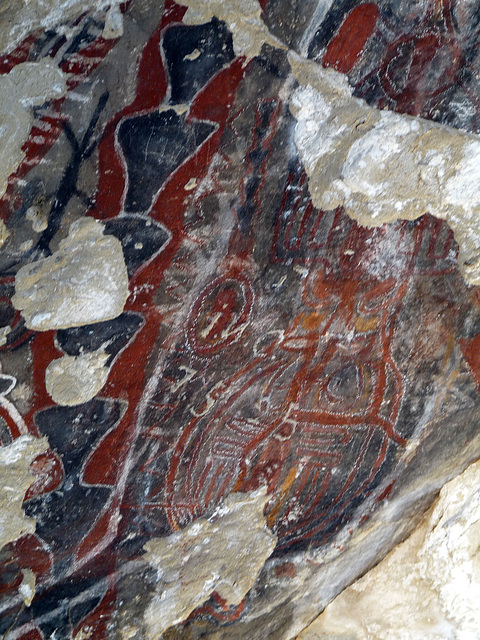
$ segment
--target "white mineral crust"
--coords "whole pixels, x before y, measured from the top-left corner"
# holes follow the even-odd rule
[[[52,256],[38,260],[23,267],[18,271],[15,281],[15,294],[12,299],[14,306],[20,311],[30,329],[41,331],[79,326],[111,319],[121,314],[128,296],[128,276],[121,243],[118,239],[111,235],[104,235],[104,224],[91,218],[83,218],[72,224],[67,237],[60,242],[59,249]]]
[[[420,118],[374,109],[361,100],[354,97],[346,77],[332,69],[325,69],[320,65],[289,52],[289,59],[294,73],[300,85],[291,96],[290,109],[296,120],[295,141],[309,178],[309,188],[314,205],[325,211],[342,205],[347,214],[365,226],[377,226],[400,219],[412,220],[427,212],[448,222],[459,245],[459,266],[467,283],[480,285],[480,137]]]
[[[406,541],[396,547],[383,561],[340,594],[310,626],[299,636],[299,640],[319,640],[324,637],[333,640],[353,639],[358,640],[478,640],[480,627],[480,461],[469,467],[465,472],[444,486],[436,503],[423,522]]]
[[[246,494],[232,493],[210,518],[200,518],[172,536],[150,540],[145,546],[147,553],[145,559],[158,570],[158,589],[146,611],[145,622],[148,640],[154,640],[169,627],[185,620],[192,611],[206,601],[214,590],[229,603],[238,605],[253,586],[265,562],[274,549],[277,538],[266,526],[266,521],[263,511],[268,498],[264,488]]]

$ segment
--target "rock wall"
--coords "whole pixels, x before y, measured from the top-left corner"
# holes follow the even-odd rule
[[[478,604],[480,577],[477,554],[480,544],[480,493],[478,489],[479,462],[472,465],[462,474],[444,486],[436,502],[410,537],[398,546],[373,569],[340,594],[312,624],[300,634],[299,640],[316,640],[321,638],[396,639],[428,638],[434,640],[448,638],[473,639],[478,637],[479,621],[479,609]]]
[[[6,640],[147,640],[337,638],[353,640],[443,638],[475,640],[480,629],[478,551],[480,430],[480,334],[478,184],[480,74],[477,45],[480,26],[475,3],[333,0],[151,1],[102,2],[2,0],[0,7],[0,469],[3,487],[0,562],[0,632]]]

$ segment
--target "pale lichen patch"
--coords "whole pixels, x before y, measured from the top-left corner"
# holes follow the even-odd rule
[[[12,299],[14,306],[20,311],[30,329],[42,331],[66,328],[112,319],[121,314],[128,296],[128,276],[121,243],[118,239],[111,235],[104,235],[104,225],[91,218],[83,218],[72,224],[67,237],[60,242],[59,249],[51,256],[26,265],[18,271],[15,281],[15,294]]]
[[[309,188],[314,205],[324,210],[342,206],[347,214],[365,226],[377,226],[400,219],[413,220],[427,212],[448,222],[460,247],[458,262],[466,281],[471,284],[480,284],[480,140],[478,136],[419,118],[375,109],[354,96],[345,76],[289,52],[289,58],[293,72],[300,84],[293,94],[289,108],[296,119],[295,141],[309,178]]]
[[[145,614],[147,637],[152,640],[168,628],[183,621],[215,591],[230,604],[239,604],[254,584],[265,562],[274,550],[277,538],[266,526],[266,521],[263,511],[268,498],[264,488],[246,494],[232,493],[210,518],[200,518],[179,532],[164,538],[153,539],[144,546],[147,552],[145,558],[158,572],[158,587]]]

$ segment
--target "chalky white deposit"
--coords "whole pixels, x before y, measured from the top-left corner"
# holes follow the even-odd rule
[[[44,59],[39,62],[27,62],[16,65],[8,74],[0,75],[0,197],[4,194],[7,187],[8,178],[16,169],[24,157],[22,147],[28,138],[34,121],[32,107],[38,105],[42,105],[45,101],[63,96],[66,91],[66,83],[64,74],[58,69],[54,62],[48,59]]]
[[[59,249],[51,256],[26,265],[18,271],[15,281],[15,294],[12,299],[15,308],[21,311],[27,326],[31,329],[42,331],[72,327],[112,319],[121,314],[128,296],[128,276],[121,243],[118,239],[111,235],[105,235],[103,224],[91,218],[83,218],[72,224],[67,237],[60,242]]]
[[[45,438],[36,438],[30,435],[23,435],[10,444],[0,447],[0,549],[5,545],[16,540],[25,534],[35,532],[35,520],[24,515],[22,506],[26,491],[35,479],[34,475],[30,471],[30,465],[34,458],[47,449],[48,444]]]
[[[105,365],[109,356],[102,349],[91,353],[83,353],[77,356],[66,355],[51,362],[46,369],[45,381],[47,391],[56,404],[66,406],[72,406],[82,404],[90,400],[102,389],[106,382],[109,374],[109,367]]]
[[[273,551],[276,543],[276,537],[266,526],[264,507],[268,499],[263,488],[246,494],[232,493],[210,518],[200,518],[179,532],[164,538],[153,539],[144,546],[147,551],[145,559],[158,570],[158,593],[154,595],[144,617],[149,640],[157,639],[166,629],[185,620],[194,609],[202,604],[215,591],[230,604],[239,604],[254,584],[265,562]]]
[[[290,108],[296,119],[295,142],[309,177],[309,187],[313,203],[322,210],[343,206],[347,214],[365,226],[377,226],[400,219],[412,220],[427,212],[448,222],[459,245],[459,265],[467,282],[480,285],[480,140],[478,136],[422,119],[375,109],[353,96],[345,76],[290,53],[289,58],[295,75],[300,84],[292,96]]]

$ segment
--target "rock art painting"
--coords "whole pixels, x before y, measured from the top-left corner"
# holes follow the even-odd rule
[[[465,472],[444,486],[434,507],[428,511],[423,522],[405,542],[399,545],[379,564],[335,599],[319,617],[299,635],[299,640],[319,640],[326,637],[336,640],[349,636],[364,640],[398,636],[399,626],[406,638],[422,637],[429,640],[453,637],[474,638],[478,635],[478,565],[470,562],[469,548],[478,548],[480,542],[478,474],[480,466],[478,462],[469,467]]]
[[[289,60],[298,80],[305,84],[292,95],[292,113],[298,120],[295,132],[295,141],[309,178],[309,189],[314,205],[329,210],[342,205],[346,213],[366,226],[376,226],[398,219],[413,220],[428,212],[440,219],[446,219],[453,230],[460,249],[458,259],[466,281],[472,284],[479,284],[480,270],[479,261],[480,235],[478,227],[480,196],[477,169],[480,152],[480,140],[477,136],[420,118],[376,109],[353,97],[353,91],[344,75],[315,63],[293,56]]]
[[[477,3],[451,0],[306,0],[294,3],[279,0],[78,2],[62,0],[14,2],[0,1],[0,302],[0,474],[2,481],[0,572],[0,636],[5,640],[286,640],[320,634],[370,633],[355,620],[350,591],[319,615],[346,588],[379,592],[384,557],[414,543],[419,590],[433,588],[435,607],[448,616],[447,600],[467,588],[477,594],[480,578],[468,563],[479,530],[474,485],[456,495],[446,485],[480,458],[480,313],[479,274],[480,24]],[[479,619],[468,598],[445,623],[446,637],[463,640]],[[440,533],[464,517],[469,533],[454,555],[461,571],[454,575]],[[364,601],[379,638],[398,638],[380,609],[371,612],[373,596]],[[352,613],[342,628],[332,628],[332,616],[344,606]],[[420,637],[430,637],[426,610]]]

